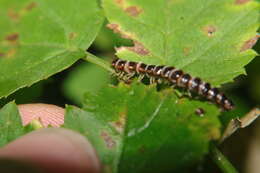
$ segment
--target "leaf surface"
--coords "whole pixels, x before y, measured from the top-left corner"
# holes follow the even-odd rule
[[[54,74],[67,68],[80,58],[85,57],[85,51],[90,45],[96,36],[103,22],[103,16],[96,0],[80,0],[76,1],[70,0],[57,1],[47,0],[40,0],[36,1],[26,0],[21,1],[19,0],[0,0],[0,27],[1,25],[0,35],[0,98],[6,96],[22,87],[29,86],[40,80],[45,79]]]
[[[0,132],[1,130],[0,137],[0,145],[1,147],[5,145],[7,143],[15,139],[24,134],[24,128],[22,125],[21,117],[20,117],[16,104],[12,102],[10,102],[10,103],[6,105],[1,109],[0,110]]]
[[[82,109],[69,106],[66,114],[64,127],[78,131],[87,137],[91,141],[98,153],[104,166],[104,172],[133,172],[140,173],[167,172],[175,170],[183,170],[187,165],[198,162],[208,151],[209,141],[220,138],[220,123],[218,117],[218,109],[213,105],[206,102],[200,102],[195,100],[189,101],[187,98],[179,99],[174,95],[171,89],[157,92],[155,86],[146,86],[142,84],[133,84],[131,88],[124,85],[117,87],[106,87],[99,91],[86,94],[85,101]],[[208,111],[202,117],[195,114],[196,108],[201,108]]]
[[[232,81],[234,77],[240,74],[245,74],[244,66],[250,62],[255,57],[256,53],[251,48],[257,40],[256,32],[259,26],[259,3],[253,0],[249,1],[231,0],[139,0],[107,0],[102,2],[106,15],[110,23],[110,28],[124,37],[134,41],[134,47],[121,47],[117,49],[117,56],[123,59],[143,62],[153,64],[159,64],[172,65],[182,69],[194,76],[197,76],[217,86],[224,83]]]

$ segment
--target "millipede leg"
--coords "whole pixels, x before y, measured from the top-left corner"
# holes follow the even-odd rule
[[[124,74],[123,79],[127,81],[131,79],[135,74],[136,73],[129,73],[125,75]]]
[[[156,79],[154,77],[150,77],[150,84],[152,84],[156,83]]]
[[[140,75],[138,78],[138,82],[141,82],[145,76],[146,75]]]

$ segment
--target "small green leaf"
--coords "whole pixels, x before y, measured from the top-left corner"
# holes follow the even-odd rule
[[[0,98],[6,96],[22,87],[29,86],[40,80],[45,79],[54,74],[67,68],[80,58],[85,57],[85,51],[90,45],[96,36],[103,22],[103,16],[98,4],[97,0],[80,0],[76,1],[70,0],[57,1],[47,0],[40,0],[36,1],[28,0],[0,0],[0,27],[1,25],[0,35]]]
[[[124,37],[133,40],[136,46],[132,47],[122,47],[117,49],[117,56],[123,59],[138,61],[142,61],[146,63],[172,65],[182,69],[194,76],[197,76],[217,86],[224,83],[232,81],[234,77],[240,74],[245,74],[244,66],[250,62],[255,57],[256,53],[251,48],[259,37],[255,34],[259,26],[259,3],[253,0],[249,1],[229,0],[152,0],[117,0],[106,0],[102,2],[106,15],[110,23],[110,28]]]
[[[189,165],[198,161],[208,152],[209,146],[209,142],[220,137],[220,123],[218,117],[218,109],[213,105],[209,103],[192,100],[186,98],[178,99],[171,89],[161,91],[157,92],[155,86],[146,86],[142,84],[134,84],[130,87],[123,85],[116,87],[106,87],[96,93],[87,93],[85,100],[83,110],[71,107],[67,108],[64,127],[78,131],[87,137],[92,143],[98,152],[106,172],[120,172],[125,173],[130,172],[143,173],[164,172],[183,169]],[[206,110],[203,116],[196,115],[195,111],[198,107]]]
[[[20,117],[16,104],[13,102],[11,102],[3,107],[0,111],[0,147],[17,138],[24,134],[24,128],[22,125],[21,117]]]

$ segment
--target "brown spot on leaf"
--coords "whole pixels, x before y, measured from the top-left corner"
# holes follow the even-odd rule
[[[235,4],[240,5],[244,4],[249,2],[251,0],[236,0],[235,3]]]
[[[1,52],[0,53],[0,57],[6,56],[5,55],[5,54]]]
[[[141,146],[139,149],[139,151],[142,155],[145,151],[145,146]]]
[[[112,126],[120,133],[122,133],[124,130],[126,119],[126,113],[124,112],[120,112],[119,117],[120,118],[116,121],[111,123]]]
[[[69,39],[72,40],[76,38],[77,37],[77,33],[73,32],[72,31],[69,35]]]
[[[13,57],[16,53],[16,49],[11,49],[6,53],[6,57],[9,58]]]
[[[13,33],[8,35],[5,37],[5,41],[6,40],[10,42],[14,42],[18,40],[19,38],[19,34],[17,33]]]
[[[132,47],[123,47],[115,48],[118,50],[123,49],[127,49],[140,55],[144,56],[149,54],[150,52],[149,50],[145,48],[143,44],[133,39],[133,37],[131,35],[127,34],[121,30],[118,24],[108,24],[107,27],[112,30],[113,30],[114,33],[118,33],[120,34],[122,38],[129,39],[133,40],[134,44],[134,46]]]
[[[122,31],[121,32],[120,28],[118,24],[107,24],[106,27],[112,30],[113,30],[114,33],[116,33],[120,34],[122,38],[129,39],[131,39],[131,36],[130,36]]]
[[[124,1],[125,0],[115,0],[115,3],[121,6],[123,5]]]
[[[37,7],[37,3],[36,2],[32,2],[26,6],[25,9],[26,11],[30,11],[34,8]]]
[[[246,41],[242,46],[240,50],[242,52],[252,48],[256,43],[260,37],[260,35],[256,35],[256,36]]]
[[[137,41],[134,41],[134,46],[132,47],[126,47],[127,49],[140,55],[144,56],[149,54],[150,53],[149,50],[144,47],[143,44]]]
[[[131,7],[127,7],[125,10],[126,13],[131,16],[136,17],[140,14],[143,10],[136,6],[129,6]]]
[[[198,108],[195,110],[195,114],[202,117],[205,113],[205,110],[202,108]]]
[[[9,9],[7,13],[7,16],[10,17],[11,20],[15,21],[19,20],[20,16],[18,12],[14,11],[13,9]]]
[[[211,25],[209,26],[207,26],[203,28],[204,31],[208,37],[212,37],[217,30],[216,27],[215,27]]]
[[[102,131],[101,134],[101,136],[104,140],[106,144],[107,148],[111,149],[111,148],[115,147],[116,143],[108,133],[104,131]]]
[[[187,47],[183,48],[183,54],[186,56],[188,56],[190,52],[191,48]]]

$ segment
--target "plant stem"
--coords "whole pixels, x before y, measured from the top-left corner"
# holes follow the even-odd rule
[[[92,54],[88,52],[86,52],[86,56],[81,59],[83,59],[99,66],[110,72],[114,73],[114,70],[109,66],[111,66],[108,62],[103,60],[104,59],[99,58]]]
[[[222,171],[224,173],[238,173],[238,172],[234,167],[228,160],[216,147],[217,146],[212,146],[211,151],[211,156],[213,160],[218,166]]]

